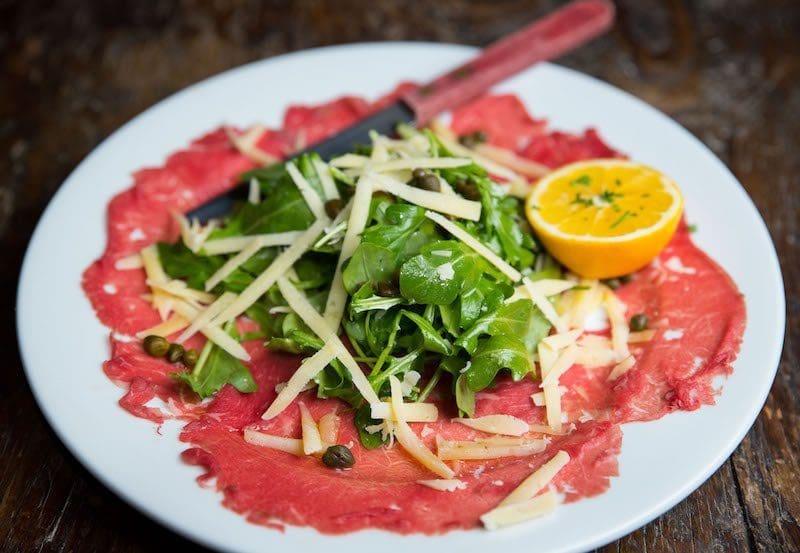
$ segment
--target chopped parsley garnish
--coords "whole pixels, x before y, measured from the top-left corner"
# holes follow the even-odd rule
[[[629,211],[625,211],[615,222],[611,224],[609,228],[612,229],[616,228],[619,225],[626,219],[630,216],[635,216],[635,214],[634,214]]]
[[[575,199],[570,202],[572,204],[578,204],[583,205],[587,207],[591,207],[594,203],[592,198],[584,198],[581,193],[577,193]]]
[[[604,190],[599,196],[600,199],[608,203],[613,203],[614,199],[619,197],[623,197],[623,193],[618,193],[612,192],[608,190]]]
[[[572,181],[570,182],[570,186],[582,185],[583,186],[589,186],[591,182],[591,177],[585,174],[578,177]]]

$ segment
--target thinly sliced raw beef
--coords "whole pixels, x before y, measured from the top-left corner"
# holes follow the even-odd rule
[[[160,321],[158,316],[141,295],[147,292],[142,270],[117,271],[114,262],[157,240],[174,240],[178,234],[169,211],[186,211],[235,183],[239,174],[254,164],[231,147],[223,130],[217,130],[197,140],[185,150],[171,155],[163,166],[135,173],[133,187],[112,199],[108,213],[108,242],[104,255],[86,270],[82,285],[101,321],[111,329],[111,358],[103,365],[107,376],[126,390],[119,404],[133,414],[159,423],[171,416],[188,421],[180,438],[189,445],[183,460],[206,468],[200,482],[220,490],[225,505],[256,523],[278,528],[285,524],[310,525],[323,532],[340,533],[371,527],[406,533],[437,533],[476,526],[479,516],[494,506],[529,474],[561,448],[569,452],[572,460],[558,475],[553,484],[571,501],[604,492],[617,472],[617,457],[621,444],[620,422],[655,419],[675,409],[691,410],[714,402],[714,378],[730,373],[744,327],[744,303],[726,273],[693,245],[684,227],[655,262],[618,291],[630,314],[646,311],[658,333],[652,341],[634,350],[638,365],[613,384],[605,381],[610,369],[587,369],[576,365],[561,378],[567,389],[563,402],[568,424],[575,428],[568,436],[552,437],[546,451],[535,456],[479,462],[459,462],[455,468],[467,487],[451,493],[432,490],[415,482],[433,476],[397,447],[366,450],[359,443],[350,408],[337,400],[321,400],[308,391],[278,417],[265,423],[259,417],[275,396],[275,385],[288,379],[299,364],[299,357],[268,351],[258,341],[245,344],[253,360],[248,363],[259,391],[245,395],[226,385],[211,401],[201,402],[171,378],[172,364],[146,356],[131,335]],[[452,125],[458,134],[484,129],[492,142],[552,167],[587,157],[619,157],[592,129],[579,136],[547,131],[545,121],[532,119],[516,96],[487,96],[455,112]],[[338,441],[351,445],[357,464],[349,471],[326,470],[314,457],[300,457],[247,444],[242,437],[243,428],[252,427],[287,436],[300,437],[298,403],[303,401],[317,418],[335,410],[343,420]],[[285,156],[299,146],[314,143],[413,86],[405,83],[389,96],[372,105],[351,96],[320,106],[294,106],[287,111],[283,129],[265,131],[256,144],[274,156]],[[532,379],[518,383],[503,378],[493,389],[477,394],[476,414],[507,413],[536,424],[544,422],[544,409],[533,406],[530,397],[539,387]],[[472,439],[481,433],[449,420],[455,415],[452,401],[434,395],[441,414],[438,422],[411,426],[432,447],[435,434],[450,439]],[[164,401],[170,412],[147,404],[156,397]],[[203,339],[195,335],[189,345],[200,348]]]

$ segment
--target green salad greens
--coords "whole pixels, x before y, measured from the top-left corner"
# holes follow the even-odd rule
[[[492,387],[499,374],[506,372],[516,381],[536,372],[531,356],[540,340],[548,334],[551,325],[530,299],[514,292],[516,284],[473,249],[425,216],[427,209],[380,190],[372,195],[366,227],[352,256],[342,264],[342,281],[348,297],[341,329],[379,398],[389,397],[390,374],[407,384],[404,388],[408,401],[424,401],[434,392],[450,391],[462,415],[473,416],[476,392]],[[393,171],[391,177],[421,189],[435,188],[436,180],[466,198],[480,202],[480,220],[450,219],[531,280],[561,277],[558,265],[541,250],[525,221],[520,200],[507,194],[479,165],[472,163],[453,168]],[[327,166],[314,154],[305,154],[293,162],[324,203],[326,199],[319,169],[325,166],[342,200],[327,205],[332,222],[287,274],[318,311],[323,312],[336,269],[348,220],[341,208],[351,198],[363,168]],[[247,172],[241,179],[257,183],[262,201],[242,203],[208,236],[208,242],[223,238],[304,230],[315,221],[315,215],[283,164]],[[257,324],[259,331],[239,336],[231,323],[224,329],[237,340],[262,340],[267,348],[309,356],[325,345],[289,307],[275,285],[246,310],[245,315]],[[228,382],[244,393],[257,388],[247,366],[209,341],[193,369],[176,375],[203,398],[212,395]],[[201,248],[195,252],[180,242],[158,244],[158,254],[167,276],[185,281],[190,288],[202,290],[207,279],[236,254],[209,255]],[[375,423],[345,368],[336,358],[314,377],[319,397],[338,397],[360,409],[355,419],[365,446],[378,447],[382,436],[364,430]],[[407,152],[414,146],[426,159],[454,157],[434,134],[403,129],[405,141],[377,137],[381,140],[354,153],[367,160],[379,146],[384,159],[415,158]],[[282,247],[264,247],[235,269],[210,291],[217,296],[227,291],[241,293],[273,262]]]

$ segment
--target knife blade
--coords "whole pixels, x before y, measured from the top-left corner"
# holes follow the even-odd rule
[[[324,160],[351,151],[355,145],[369,143],[369,131],[373,130],[381,134],[393,134],[398,123],[407,123],[420,127],[431,121],[435,116],[475,98],[499,82],[540,61],[553,59],[573,50],[607,31],[613,23],[615,10],[609,0],[575,0],[487,47],[477,56],[406,95],[399,100],[380,110],[371,114],[336,134],[293,155],[292,159],[309,152],[317,152]],[[236,202],[246,199],[246,187],[243,183],[189,212],[187,216],[203,221],[224,215],[232,210]]]

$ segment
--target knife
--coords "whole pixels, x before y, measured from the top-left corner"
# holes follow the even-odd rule
[[[385,108],[371,114],[333,136],[294,154],[293,159],[307,152],[317,152],[324,160],[351,151],[355,145],[369,142],[369,131],[374,130],[381,134],[392,135],[398,123],[407,123],[419,127],[424,126],[440,113],[454,108],[478,96],[499,82],[538,62],[555,58],[573,50],[607,31],[612,26],[615,10],[609,0],[575,0],[487,47],[477,56],[402,97]],[[187,216],[203,221],[230,213],[235,202],[246,198],[246,187],[243,183],[189,212]]]

